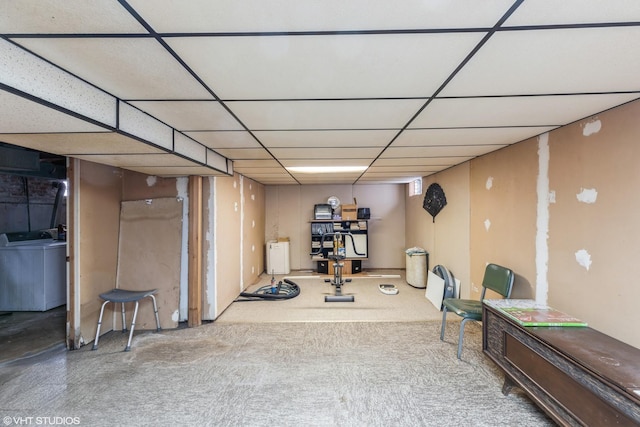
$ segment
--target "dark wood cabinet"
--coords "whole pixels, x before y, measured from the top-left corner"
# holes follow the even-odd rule
[[[561,425],[618,426],[640,426],[640,350],[588,327],[523,327],[496,308],[485,302],[483,306],[483,352],[505,372],[504,394],[508,394],[512,386],[520,387],[551,417]]]

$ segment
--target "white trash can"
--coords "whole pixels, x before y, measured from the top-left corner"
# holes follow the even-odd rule
[[[426,288],[427,284],[428,258],[428,254],[426,250],[414,247],[406,250],[406,280],[409,285],[418,288]]]

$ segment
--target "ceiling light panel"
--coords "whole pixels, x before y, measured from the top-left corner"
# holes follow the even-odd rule
[[[154,39],[140,38],[31,38],[16,40],[22,45],[70,72],[122,99],[212,99],[211,95],[180,65],[172,55]]]
[[[629,81],[634,81],[640,73],[640,57],[628,42],[640,39],[640,27],[627,27],[515,31],[497,32],[443,90],[440,96],[547,94],[602,92],[629,90]],[[627,54],[622,56],[619,49],[612,49],[612,46],[629,46]],[[479,85],[480,75],[483,81]]]
[[[326,131],[258,131],[254,132],[257,138],[268,148],[277,147],[281,148],[286,147],[342,147],[346,146],[357,147],[370,147],[374,146],[378,147],[385,146],[399,132],[396,130],[328,130]]]
[[[183,131],[210,130],[241,130],[242,126],[228,112],[219,102],[210,100],[208,101],[130,101],[129,103],[146,112],[178,130]]]
[[[418,146],[441,145],[476,145],[509,144],[521,141],[548,131],[554,127],[495,127],[493,128],[458,128],[436,129],[409,129],[404,131],[394,142],[394,146]]]
[[[593,114],[637,98],[640,94],[609,94],[605,95],[538,96],[526,97],[469,98],[439,99],[433,101],[411,124],[410,128],[480,127],[519,126],[538,126],[555,127],[567,124]]]
[[[134,17],[116,1],[92,0],[22,0],[18,1],[2,1],[2,14],[0,14],[0,27],[3,33],[14,34],[18,33],[47,34],[76,34],[99,33],[107,34],[116,33],[142,33],[146,32]],[[45,9],[47,13],[36,13]]]
[[[260,102],[226,102],[229,106],[248,127],[253,130],[282,130],[357,129],[401,129],[425,102],[421,99],[410,99],[408,100],[382,100],[300,101],[292,102],[282,101]]]
[[[230,32],[263,31],[303,31],[312,30],[321,31],[375,29],[397,29],[471,27],[492,27],[502,15],[512,5],[512,0],[494,0],[477,9],[475,0],[430,1],[408,0],[398,3],[379,0],[355,0],[351,1],[331,0],[316,2],[300,2],[296,0],[281,0],[276,2],[227,0],[212,2],[208,0],[192,0],[188,2],[177,0],[128,0],[130,4],[159,32]]]
[[[482,38],[484,33],[437,34],[337,35],[291,37],[224,37],[170,38],[164,39],[223,100],[238,99],[289,99],[430,96]]]
[[[509,26],[568,24],[603,23],[617,22],[640,21],[640,3],[636,0],[564,0],[560,2],[553,0],[537,0],[533,2],[526,1],[508,18],[504,25]]]

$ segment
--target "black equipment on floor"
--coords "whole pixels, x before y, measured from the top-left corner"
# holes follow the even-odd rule
[[[270,300],[281,300],[294,298],[300,294],[300,288],[297,284],[290,280],[285,278],[284,281],[280,281],[275,288],[275,292],[271,285],[261,287],[253,293],[243,292],[239,296],[243,298],[236,299],[235,301],[247,301]]]
[[[337,231],[322,234],[322,238],[320,243],[319,250],[310,254],[312,256],[321,254],[326,239],[330,237],[333,241],[333,253],[327,257],[332,261],[334,273],[333,280],[325,279],[325,282],[329,282],[335,287],[335,291],[334,295],[325,295],[325,302],[354,302],[354,295],[344,295],[342,292],[342,285],[346,282],[351,282],[351,279],[343,279],[342,272],[344,265],[342,262],[346,257],[346,253],[344,245],[346,241],[346,237],[350,237],[353,252],[358,255],[365,255],[358,252],[355,243],[352,233],[346,232],[341,232]]]

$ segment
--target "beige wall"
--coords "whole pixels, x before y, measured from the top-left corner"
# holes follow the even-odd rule
[[[81,231],[76,229],[70,235],[77,235],[78,247],[75,254],[71,253],[71,257],[76,257],[79,282],[77,286],[81,291],[73,293],[79,298],[80,331],[78,344],[84,344],[94,339],[99,312],[102,301],[98,295],[115,287],[116,283],[120,206],[122,194],[122,174],[119,169],[90,162],[78,161],[75,173],[79,174],[79,197],[77,201],[79,225],[71,222],[71,226],[79,227]],[[68,310],[74,306],[74,301],[71,301]],[[103,329],[107,331],[111,328],[107,326]]]
[[[214,177],[211,190],[214,200],[212,206],[214,231],[205,230],[208,239],[213,239],[214,244],[208,249],[213,251],[213,265],[209,264],[207,275],[213,274],[213,282],[209,279],[209,292],[215,292],[215,298],[209,298],[209,302],[214,302],[215,309],[205,306],[206,318],[214,318],[220,315],[238,296],[240,292],[257,281],[264,268],[264,249],[263,245],[264,227],[264,186],[237,174],[232,177]]]
[[[458,167],[450,169],[423,179],[423,195],[409,196],[407,188],[406,193],[407,210],[406,208],[407,247],[419,247],[425,249],[429,254],[429,269],[439,264],[447,267],[457,279],[461,281],[461,295],[466,298],[469,293],[469,213],[470,209],[469,190],[469,164],[466,163]],[[447,199],[447,204],[439,214],[434,219],[423,207],[424,195],[429,185],[435,182],[441,186]]]
[[[473,160],[457,167],[425,178],[423,189],[431,182],[440,182],[447,196],[448,205],[436,218],[435,224],[422,208],[422,198],[415,197],[407,199],[407,245],[423,246],[430,252],[433,262],[448,266],[462,281],[463,293],[477,299],[486,262],[494,262],[512,268],[517,275],[512,297],[536,299],[587,321],[592,327],[640,349],[640,330],[636,327],[639,317],[636,305],[640,298],[640,288],[634,281],[640,270],[637,238],[640,234],[640,222],[634,218],[640,207],[640,169],[637,164],[640,157],[640,102],[631,103]],[[464,281],[465,259],[467,256],[469,279]],[[469,239],[466,243],[461,231],[467,228]]]
[[[354,197],[359,207],[369,207],[371,212],[369,223],[369,258],[363,261],[363,269],[404,268],[405,232],[405,185],[313,185],[301,186],[284,185],[280,186],[267,186],[265,194],[265,242],[280,237],[290,237],[290,266],[292,270],[302,270],[315,269],[316,267],[309,254],[311,250],[310,222],[313,218],[314,205],[325,203],[330,196],[337,196],[343,204],[353,203]]]

